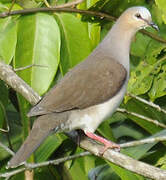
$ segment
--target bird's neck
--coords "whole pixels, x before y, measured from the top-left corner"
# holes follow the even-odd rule
[[[132,38],[136,32],[136,30],[131,29],[133,28],[126,30],[125,24],[124,27],[122,23],[117,21],[114,25],[111,30],[104,39],[101,43],[98,48],[106,53],[105,54],[105,55],[109,55],[114,58],[125,67],[128,72],[129,70],[129,60],[130,46]],[[120,24],[122,25],[120,27],[119,23]]]

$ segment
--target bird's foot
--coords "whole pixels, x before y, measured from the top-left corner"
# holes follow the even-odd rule
[[[104,144],[104,148],[100,151],[100,154],[103,155],[108,148],[114,149],[119,152],[120,150],[120,145],[117,144],[102,137],[90,132],[86,132],[85,130],[85,133],[88,137],[97,141],[103,144]]]

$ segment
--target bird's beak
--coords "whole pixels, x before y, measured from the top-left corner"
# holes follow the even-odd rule
[[[158,27],[154,22],[150,21],[150,22],[147,20],[142,18],[142,20],[143,20],[150,26],[156,30],[159,31],[159,28]]]
[[[159,28],[158,27],[155,23],[151,22],[149,23],[147,24],[156,30],[159,31]]]

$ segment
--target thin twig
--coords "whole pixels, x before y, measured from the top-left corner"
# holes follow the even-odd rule
[[[158,105],[150,101],[150,102],[140,97],[130,93],[127,93],[127,95],[133,98],[134,98],[139,101],[144,103],[145,104],[146,104],[156,109],[160,112],[162,112],[166,114],[166,110],[163,109]]]
[[[136,146],[144,144],[146,144],[162,141],[166,141],[166,136],[162,136],[160,137],[154,137],[148,138],[141,140],[134,141],[121,144],[120,145],[121,148],[129,147]]]
[[[111,21],[115,21],[117,18],[114,17],[105,13],[98,12],[96,11],[82,10],[74,8],[68,8],[62,7],[64,8],[56,7],[46,8],[48,7],[44,8],[33,8],[20,10],[12,11],[11,10],[10,15],[8,12],[4,12],[0,13],[0,18],[2,18],[15,15],[23,15],[35,13],[40,12],[66,12],[75,13],[84,14],[92,16],[100,17],[101,19],[105,18]],[[158,41],[162,43],[166,43],[166,40],[152,33],[145,30],[141,30],[140,32],[152,38],[157,41]]]
[[[6,133],[7,140],[8,142],[9,147],[13,152],[13,147],[11,142],[10,135],[9,133]]]
[[[166,43],[166,40],[158,36],[157,35],[143,29],[141,29],[140,32],[152,38],[152,39],[156,39],[154,40],[161,42],[162,43]]]
[[[10,149],[6,146],[0,142],[0,147],[6,150],[7,152],[13,156],[15,153]]]
[[[25,166],[24,168],[22,168],[9,172],[5,173],[1,173],[0,176],[1,177],[5,178],[9,178],[14,175],[22,172],[26,170]]]
[[[24,70],[35,66],[36,67],[40,67],[44,68],[42,67],[47,68],[49,67],[42,65],[31,64],[33,65],[24,66],[26,67],[15,68],[14,70],[15,72]]]
[[[0,105],[3,111],[6,123],[6,128],[8,129],[4,129],[0,128],[0,131],[7,133],[8,133],[10,129],[9,126],[8,119],[6,113],[6,111],[1,101],[0,100]]]
[[[27,163],[25,166],[30,169],[32,169],[45,166],[52,165],[57,165],[63,162],[65,162],[69,160],[71,160],[77,158],[83,157],[91,154],[91,153],[87,151],[85,152],[84,152],[77,154],[69,156],[62,158],[60,158],[56,160],[52,160],[44,162],[38,163]]]
[[[60,5],[59,5],[53,6],[57,8],[62,8],[74,6],[79,4],[83,2],[85,0],[77,0],[70,2]]]
[[[2,132],[6,132],[5,133],[9,132],[9,128],[5,129],[0,128],[1,133]]]
[[[49,8],[50,8],[50,6],[48,2],[46,1],[48,0],[44,0],[45,5]]]
[[[5,108],[4,107],[1,101],[0,104],[0,105],[3,111],[4,115],[4,117],[7,129],[4,129],[0,128],[0,131],[5,132],[7,137],[8,143],[11,150],[13,150],[10,138],[9,131],[10,131],[8,119]]]
[[[37,93],[33,91],[33,89],[20,78],[13,70],[11,66],[7,65],[1,61],[0,62],[0,79],[2,79],[4,81],[15,90],[24,96],[30,103],[34,105],[36,104],[36,100],[38,100],[38,102],[41,98]]]
[[[73,8],[61,8],[53,7],[49,8],[45,7],[46,8],[32,8],[20,10],[11,11],[9,15],[7,12],[4,12],[0,13],[0,18],[2,18],[15,15],[23,15],[35,13],[40,12],[64,12],[75,13],[84,14],[92,16],[96,16],[101,18],[104,19],[102,18],[107,18],[107,19],[112,21],[116,20],[116,18],[105,13],[103,13],[95,11],[84,10]]]
[[[11,5],[8,11],[8,13],[9,15],[11,11],[16,1],[17,0],[13,0]]]
[[[124,113],[137,117],[145,120],[154,124],[163,128],[166,128],[166,125],[161,123],[156,120],[152,119],[148,117],[146,117],[142,115],[132,112],[125,110],[127,109],[118,108],[117,111],[120,112]]]
[[[57,165],[61,163],[66,162],[66,161],[78,158],[86,156],[92,154],[89,152],[82,152],[82,153],[69,156],[62,158],[61,158],[54,160],[46,161],[46,162],[31,164],[33,163],[27,163],[26,162],[25,167],[15,170],[11,171],[12,172],[2,173],[1,172],[0,177],[10,177],[14,175],[24,171],[26,170],[30,170],[41,167],[51,165]]]

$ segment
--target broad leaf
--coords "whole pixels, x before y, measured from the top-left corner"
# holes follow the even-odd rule
[[[8,18],[0,19],[0,51],[0,57],[6,64],[10,64],[11,61],[14,55],[15,51],[16,44],[17,40],[17,20],[11,17],[6,17]]]
[[[18,26],[18,36],[16,52],[15,59],[15,66],[16,68],[20,67],[24,67],[33,64],[42,66],[44,67],[39,67],[39,66],[26,69],[18,73],[27,83],[31,85],[31,87],[41,95],[46,92],[50,85],[53,79],[58,67],[60,56],[60,35],[59,28],[54,18],[48,14],[40,13],[36,13],[38,14],[23,16],[21,17]]]
[[[62,74],[64,74],[69,70],[67,69],[71,68],[82,60],[88,56],[91,51],[92,48],[87,29],[86,28],[86,24],[82,22],[81,21],[80,19],[71,14],[67,14],[63,13],[59,14],[57,13],[56,12],[55,17],[60,27],[61,33],[62,42],[61,45],[61,70]]]
[[[149,64],[144,61],[142,61],[135,70],[131,72],[131,76],[128,85],[128,92],[132,93],[136,95],[144,94],[145,93],[151,88],[154,76],[154,75],[158,73],[160,69],[160,66],[152,65]]]
[[[53,135],[48,136],[48,137],[45,141],[45,142],[41,144],[39,148],[36,150],[35,154],[35,158],[36,162],[42,162],[47,160],[49,156],[53,153],[62,142],[65,139],[62,139],[60,135],[57,134],[56,136],[55,134]]]

